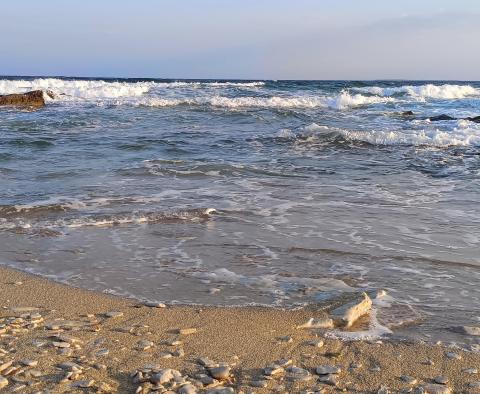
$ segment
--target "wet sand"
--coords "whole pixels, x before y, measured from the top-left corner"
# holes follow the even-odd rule
[[[476,369],[480,369],[480,353],[411,341],[365,341],[345,342],[325,337],[325,330],[296,328],[310,319],[326,316],[323,311],[314,308],[291,311],[264,308],[162,307],[146,306],[134,301],[73,288],[10,269],[0,268],[0,387],[6,392],[36,393],[93,392],[145,393],[149,392],[168,393],[266,393],[337,392],[360,393],[395,392],[480,392],[480,377]],[[335,366],[340,368],[327,375],[319,366]],[[275,362],[274,375],[266,375],[264,369]],[[447,384],[431,386],[435,378]],[[165,371],[168,367],[176,371]]]

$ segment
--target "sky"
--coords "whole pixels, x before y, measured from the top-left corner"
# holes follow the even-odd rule
[[[165,0],[17,0],[0,2],[0,75],[29,75],[115,77],[267,79],[429,79],[480,80],[480,1],[475,0]]]

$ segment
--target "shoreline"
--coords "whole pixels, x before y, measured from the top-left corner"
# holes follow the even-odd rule
[[[394,392],[425,387],[424,392],[480,392],[480,354],[463,350],[413,341],[384,340],[347,342],[325,337],[325,330],[296,328],[312,318],[325,317],[323,312],[311,309],[284,310],[262,307],[251,307],[147,306],[129,299],[71,287],[0,265],[0,386],[4,384],[3,390],[29,393],[48,392],[94,392],[147,393],[160,384],[154,379],[169,367],[181,374],[164,383],[158,393],[222,393],[234,393],[366,392],[377,393],[382,387]],[[274,362],[281,363],[272,375],[264,375]],[[327,368],[330,374],[322,374],[327,366],[338,367],[340,371]],[[435,383],[443,378],[446,384]]]

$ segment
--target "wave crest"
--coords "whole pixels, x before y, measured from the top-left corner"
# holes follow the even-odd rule
[[[427,84],[425,85],[408,85],[397,87],[382,87],[376,86],[361,88],[353,88],[354,90],[372,94],[379,96],[386,97],[400,94],[404,94],[419,99],[433,98],[434,99],[459,99],[474,96],[480,96],[480,90],[468,85],[457,85],[447,84],[441,85]]]

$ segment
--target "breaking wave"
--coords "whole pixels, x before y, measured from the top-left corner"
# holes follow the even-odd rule
[[[348,141],[361,142],[365,142],[374,145],[397,145],[420,146],[442,147],[459,146],[480,146],[480,129],[477,125],[464,121],[459,121],[456,127],[451,130],[428,129],[420,130],[394,130],[390,131],[378,130],[371,130],[367,131],[361,130],[346,130],[328,127],[314,124],[304,127],[304,131],[317,137],[322,137],[331,138],[340,137]]]
[[[382,87],[376,86],[360,88],[353,88],[353,90],[385,97],[388,96],[403,94],[419,99],[425,99],[429,98],[438,99],[458,99],[475,96],[480,96],[480,89],[477,89],[469,85],[457,85],[447,84],[441,85],[427,84],[425,85],[420,85],[416,86],[412,85],[408,85],[397,87]]]

